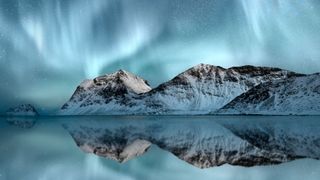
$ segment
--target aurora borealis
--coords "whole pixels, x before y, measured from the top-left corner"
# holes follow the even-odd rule
[[[274,66],[299,72],[312,73],[320,71],[320,2],[316,0],[163,0],[32,0],[0,0],[0,111],[19,103],[33,103],[44,111],[49,112],[60,107],[71,95],[76,87],[83,79],[92,78],[98,75],[112,72],[122,68],[139,75],[146,79],[154,86],[173,77],[188,67],[201,63],[207,63],[226,67],[250,64],[265,66]]]

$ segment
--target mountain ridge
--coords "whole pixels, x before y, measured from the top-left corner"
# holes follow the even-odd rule
[[[263,83],[253,88],[237,97],[229,103],[216,112],[219,114],[258,114],[285,115],[319,115],[320,109],[320,74],[316,73],[310,75],[293,78],[289,78],[273,82],[269,82]]]
[[[279,68],[254,66],[249,65],[236,67],[225,68],[208,64],[199,64],[179,74],[172,79],[152,89],[145,80],[131,73],[121,70],[111,74],[100,76],[91,80],[86,80],[79,85],[70,99],[61,109],[60,113],[64,115],[103,115],[110,114],[115,115],[142,114],[208,114],[221,108],[238,96],[246,92],[252,88],[260,84],[271,81],[275,81],[288,78],[306,76],[305,74],[301,74]]]

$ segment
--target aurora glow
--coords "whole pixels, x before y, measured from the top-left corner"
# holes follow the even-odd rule
[[[122,68],[137,74],[150,81],[153,86],[171,78],[178,73],[191,66],[201,63],[208,63],[226,67],[249,64],[256,65],[275,66],[300,72],[311,73],[320,71],[320,2],[315,0],[160,0],[45,0],[0,0],[0,111],[12,105],[25,102],[32,103],[39,107],[45,107],[41,111],[49,112],[61,106],[70,96],[78,84],[84,79],[111,72]]]

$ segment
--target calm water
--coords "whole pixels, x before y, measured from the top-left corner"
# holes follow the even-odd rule
[[[281,180],[285,179],[296,180],[318,180],[320,176],[320,161],[306,158],[275,165],[247,167],[224,165],[216,167],[201,169],[186,162],[162,148],[161,144],[153,144],[147,152],[126,162],[122,163],[89,153],[84,153],[77,145],[71,129],[88,129],[88,127],[102,128],[111,131],[116,128],[131,127],[124,134],[130,134],[130,136],[139,136],[147,138],[146,133],[154,138],[167,136],[166,133],[173,137],[183,133],[184,131],[194,133],[199,139],[215,134],[217,130],[222,134],[226,131],[220,130],[226,126],[243,130],[248,133],[252,129],[257,129],[262,132],[267,131],[274,127],[298,135],[304,134],[317,140],[320,135],[320,117],[281,117],[271,116],[267,117],[259,116],[235,116],[229,117],[225,116],[173,117],[133,117],[127,116],[116,117],[46,117],[34,119],[0,117],[0,180],[56,180],[60,179],[67,180],[107,180],[111,179],[120,180],[149,180],[178,179],[189,180],[197,179],[240,180]],[[309,141],[307,145],[311,147],[319,141]],[[83,141],[90,141],[93,136]]]

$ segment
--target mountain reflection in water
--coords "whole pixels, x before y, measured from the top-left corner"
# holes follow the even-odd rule
[[[320,159],[320,126],[319,117],[313,116],[178,116],[89,116],[87,117],[40,117],[34,120],[18,118],[14,120],[1,117],[0,126],[0,139],[3,144],[0,148],[0,179],[52,179],[161,179],[165,177],[169,179],[192,179],[196,178],[209,179],[215,178],[220,179],[267,179],[282,179],[286,178],[295,179],[318,179],[319,175],[320,162],[312,159]],[[296,160],[296,161],[275,166],[257,166],[276,164]],[[28,125],[33,122],[32,126],[23,126],[24,121]],[[89,153],[83,153],[76,148],[78,146],[83,151]],[[121,164],[115,161],[126,162]],[[203,171],[199,168],[208,168]],[[239,165],[232,166],[223,164]],[[76,142],[76,147],[72,139]],[[308,158],[301,160],[295,159]],[[209,168],[216,166],[222,167]],[[240,166],[250,167],[244,168]]]

